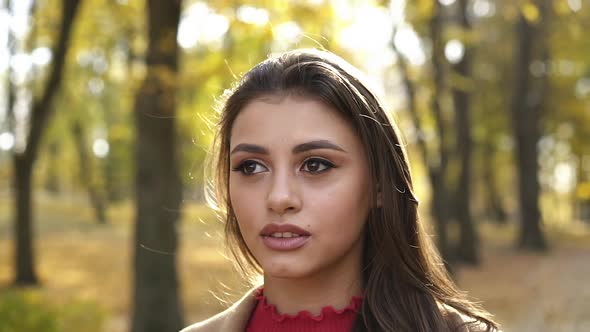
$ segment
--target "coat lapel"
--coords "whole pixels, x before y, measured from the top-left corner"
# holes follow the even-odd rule
[[[246,328],[251,314],[255,307],[257,302],[256,297],[256,288],[254,288],[233,305],[224,311],[204,321],[192,325],[182,330],[181,332],[243,332]]]

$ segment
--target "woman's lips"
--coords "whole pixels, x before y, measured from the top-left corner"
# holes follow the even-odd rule
[[[303,235],[308,236],[312,234],[302,228],[297,226],[293,224],[283,223],[268,223],[261,231],[259,235],[268,236],[279,233],[290,233],[298,235]]]
[[[266,225],[260,232],[264,244],[270,249],[280,251],[285,251],[294,250],[304,245],[309,239],[311,234],[307,231],[293,224],[282,224],[272,223]]]
[[[282,251],[288,251],[297,249],[304,245],[308,240],[311,237],[307,235],[301,235],[290,237],[283,237],[267,236],[263,235],[262,238],[264,244],[269,248],[273,250]]]

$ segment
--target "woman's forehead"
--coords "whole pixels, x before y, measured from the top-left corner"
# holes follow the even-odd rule
[[[233,146],[247,141],[273,143],[315,140],[328,140],[339,141],[343,143],[356,139],[353,129],[343,116],[330,107],[312,98],[308,98],[287,96],[279,100],[275,98],[268,99],[260,98],[253,101],[241,110],[232,127],[230,143]]]

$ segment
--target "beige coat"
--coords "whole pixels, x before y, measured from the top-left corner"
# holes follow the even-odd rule
[[[228,309],[206,320],[187,327],[179,332],[241,332],[245,331],[249,318],[257,303],[255,289],[253,289]],[[475,332],[486,331],[483,326],[475,327],[471,325],[467,327],[466,323],[473,321],[468,317],[462,315],[453,309],[448,307],[444,307],[449,320],[453,321],[454,326],[462,326],[455,331],[460,332]]]
[[[252,289],[243,297],[229,308],[222,312],[204,321],[192,325],[179,332],[241,332],[245,331],[249,318],[257,303],[255,291],[257,289]]]

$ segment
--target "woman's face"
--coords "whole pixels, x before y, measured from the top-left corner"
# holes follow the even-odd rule
[[[251,252],[262,267],[266,276],[285,278],[299,278],[310,277],[327,270],[355,269],[360,273],[362,254],[363,228],[369,211],[369,173],[363,146],[349,124],[336,111],[313,99],[302,97],[262,97],[248,104],[237,117],[233,125],[230,142],[230,164],[229,191],[231,203],[242,235]]]

